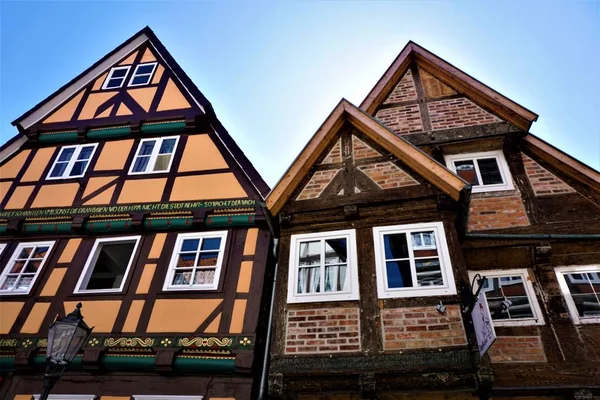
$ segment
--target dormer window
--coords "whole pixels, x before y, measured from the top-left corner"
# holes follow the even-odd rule
[[[123,85],[130,68],[130,66],[124,66],[122,67],[113,67],[110,71],[108,76],[103,85],[102,89],[112,89],[121,88]]]
[[[128,85],[129,87],[136,86],[141,86],[149,84],[151,80],[153,74],[156,68],[157,64],[156,62],[152,63],[148,63],[142,64],[137,65],[131,78]]]

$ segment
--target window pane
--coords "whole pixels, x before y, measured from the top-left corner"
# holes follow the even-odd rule
[[[85,169],[88,162],[89,161],[79,161],[75,162],[72,169],[69,174],[69,176],[78,176],[83,175]]]
[[[121,69],[117,69],[113,70],[111,77],[112,78],[124,77],[126,74],[128,70],[127,68],[123,68]]]
[[[204,238],[202,244],[201,249],[202,251],[211,250],[219,250],[220,248],[221,242],[221,238]]]
[[[309,242],[300,242],[300,249],[299,266],[309,266],[320,265],[320,252],[321,248],[320,241],[313,241]]]
[[[134,163],[133,172],[144,172],[147,168],[150,157],[138,157]]]
[[[159,155],[156,159],[153,169],[154,172],[165,171],[167,171],[169,166],[170,158],[171,160],[171,155]]]
[[[136,71],[136,75],[148,74],[151,73],[154,67],[153,63],[149,65],[139,65]]]
[[[26,261],[16,261],[13,266],[10,272],[16,274],[22,271],[25,265]]]
[[[30,256],[31,252],[35,249],[32,247],[24,247],[21,251],[18,257],[18,259],[26,259]]]
[[[88,160],[90,159],[93,152],[94,148],[93,146],[84,146],[86,147],[82,147],[80,152],[77,158],[79,160]]]
[[[174,275],[172,283],[174,285],[189,285],[191,280],[192,272],[192,270],[188,270],[186,271],[177,271]]]
[[[441,266],[438,258],[433,259],[427,259],[415,260],[415,264],[418,283],[418,286],[440,286],[444,284],[441,271]]]
[[[200,241],[200,239],[185,239],[182,244],[181,251],[184,252],[197,251]]]
[[[413,253],[415,257],[434,257],[438,255],[435,238],[435,233],[432,231],[427,231],[423,232],[417,232],[411,233]]]
[[[464,161],[455,161],[454,163],[457,175],[458,175],[466,181],[474,185],[479,185],[478,180],[473,161],[471,160],[466,160]]]
[[[384,240],[385,256],[387,260],[391,259],[408,258],[408,247],[405,232],[400,234],[394,234],[384,235]]]
[[[33,258],[42,259],[46,257],[49,247],[45,246],[40,246],[42,247],[36,247],[35,254],[34,252]]]
[[[23,271],[25,273],[36,273],[39,268],[41,264],[41,261],[29,261]]]
[[[141,145],[138,155],[151,155],[156,142],[157,141],[151,140],[153,141],[144,141]]]
[[[298,275],[298,285],[297,292],[298,294],[309,293],[316,293],[320,291],[320,267],[313,267],[311,268],[300,268]]]
[[[482,289],[486,294],[487,298],[494,297],[502,297],[504,296],[501,289],[500,282],[498,278],[493,278],[491,279],[487,278],[486,280],[486,284],[484,289]]]
[[[6,276],[4,281],[0,287],[0,290],[10,290],[15,284],[17,280],[17,277],[15,276]]]
[[[206,253],[200,253],[198,261],[198,266],[216,266],[217,264],[218,256],[218,252],[210,252]]]
[[[147,76],[138,76],[134,77],[133,81],[132,81],[131,85],[141,85],[149,83],[150,75],[145,75]]]
[[[386,262],[387,278],[388,288],[394,288],[413,287],[412,276],[411,274],[410,263],[407,259],[402,261],[398,261]]]
[[[215,275],[215,270],[213,269],[210,269],[206,270],[197,270],[195,276],[194,280],[194,284],[200,284],[198,285],[207,284],[213,284]]]
[[[572,297],[577,309],[578,313],[580,317],[585,317],[600,316],[600,304],[596,295],[592,294],[573,294]]]
[[[159,154],[168,154],[173,153],[176,141],[176,139],[165,139],[167,140],[163,140],[160,149]]]
[[[195,263],[196,253],[187,253],[183,254],[180,254],[177,261],[176,268],[186,268],[193,267]]]
[[[477,160],[477,161],[482,179],[484,185],[501,184],[503,183],[502,177],[498,165],[496,158],[488,158],[486,159],[481,159]]]
[[[339,264],[347,262],[347,244],[345,238],[340,238],[336,239],[325,239],[325,264]]]
[[[511,319],[526,318],[533,318],[533,313],[529,301],[528,297],[526,295],[521,297],[511,297],[507,296],[507,300],[511,302],[508,308],[507,312],[510,316]]]
[[[68,164],[66,163],[58,163],[56,164],[55,164],[50,174],[50,177],[59,177],[63,176],[64,173]]]
[[[57,161],[60,162],[65,162],[70,161],[74,153],[75,149],[76,148],[64,148],[60,153],[59,157]]]
[[[122,78],[111,78],[106,86],[106,88],[117,88],[121,86],[123,82],[124,79]]]
[[[345,291],[349,290],[347,280],[347,267],[344,265],[340,266],[332,266],[326,267],[325,272],[325,292]]]
[[[95,264],[91,267],[93,269],[85,289],[89,290],[100,289],[114,289],[119,288],[123,280],[129,262],[133,254],[133,250],[135,246],[135,242],[127,242],[125,243],[109,243],[101,244],[96,251],[98,255]]]
[[[15,287],[16,290],[24,290],[28,289],[31,285],[33,281],[34,276],[30,275],[22,275],[18,280]]]
[[[507,278],[499,278],[502,286],[502,291],[504,296],[527,296],[527,294],[522,280],[518,277],[511,277],[516,279],[512,279],[508,280]]]

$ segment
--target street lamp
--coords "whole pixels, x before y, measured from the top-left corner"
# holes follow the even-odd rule
[[[38,400],[47,400],[50,391],[67,367],[70,364],[89,336],[93,328],[89,328],[83,320],[80,310],[82,304],[78,303],[75,310],[69,314],[64,318],[55,320],[52,324],[49,329],[44,379],[43,384],[43,392]]]

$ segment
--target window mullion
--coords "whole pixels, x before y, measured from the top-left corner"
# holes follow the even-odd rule
[[[154,171],[155,163],[161,148],[163,139],[161,138],[156,140],[156,143],[149,160],[149,168],[150,168],[149,172],[153,172]]]
[[[66,177],[69,177],[76,161],[78,157],[81,150],[81,146],[76,146],[71,158],[68,163],[66,170],[65,168],[65,173]]]
[[[411,270],[411,274],[413,281],[413,288],[418,288],[418,281],[416,267],[414,252],[413,251],[412,236],[410,231],[406,231],[406,238],[408,246],[409,263]]]
[[[590,277],[589,279],[588,273],[585,273],[585,278],[586,278],[588,282],[591,287],[592,291],[593,294],[594,292],[594,295],[598,303],[600,304],[600,299],[597,292],[596,291],[592,283]]]
[[[190,286],[193,286],[195,281],[195,277],[197,269],[200,253],[200,249],[202,248],[203,238],[204,237],[199,237],[199,241],[198,248],[196,251],[196,254],[193,267],[191,280],[190,281]]]
[[[478,160],[479,159],[475,158],[474,157],[473,162],[478,180],[478,182],[480,186],[484,186],[484,184],[479,167]]]
[[[320,265],[320,276],[319,293],[324,293],[325,291],[325,239],[321,239]]]

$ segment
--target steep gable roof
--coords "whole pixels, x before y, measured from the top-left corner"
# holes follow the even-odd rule
[[[208,113],[213,110],[211,104],[178,64],[149,27],[145,27],[66,84],[11,123],[21,131],[30,128],[48,116],[59,107],[79,93],[83,88],[89,85],[99,78],[111,68],[121,62],[126,61],[133,52],[145,43],[152,49],[172,73],[177,83],[184,91],[185,95],[193,100],[194,106],[202,113]]]
[[[376,110],[392,92],[408,70],[413,61],[421,68],[452,88],[466,95],[478,105],[493,112],[503,119],[519,128],[527,131],[533,122],[537,120],[538,115],[520,105],[499,93],[432,53],[415,43],[410,41],[404,48],[362,102],[360,108],[373,116]]]
[[[342,99],[311,139],[268,196],[266,200],[267,207],[274,215],[278,214],[302,180],[323,153],[336,138],[336,135],[346,120],[380,146],[392,154],[453,199],[456,200],[468,198],[470,191],[470,185],[462,179],[414,146],[396,135],[375,119],[346,100]]]

